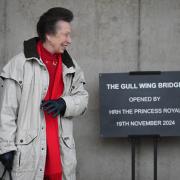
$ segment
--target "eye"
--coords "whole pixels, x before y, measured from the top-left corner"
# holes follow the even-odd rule
[[[67,37],[69,37],[71,35],[68,33],[64,35]]]

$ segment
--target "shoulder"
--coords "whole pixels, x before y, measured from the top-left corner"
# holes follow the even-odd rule
[[[10,78],[8,79],[12,79],[18,82],[21,81],[22,83],[23,75],[23,67],[26,60],[26,59],[23,52],[22,52],[18,54],[9,60],[7,64],[4,66],[0,75],[1,78],[5,79]]]
[[[77,73],[82,72],[81,65],[73,58],[72,57],[72,61],[74,65],[75,70]]]
[[[12,66],[16,66],[14,67],[18,66],[17,67],[22,65],[22,63],[23,65],[26,60],[25,56],[23,52],[20,53],[16,55],[8,61],[6,65],[3,67]]]

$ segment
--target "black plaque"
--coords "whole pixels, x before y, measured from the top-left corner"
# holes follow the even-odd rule
[[[176,136],[180,136],[180,72],[175,71],[173,72],[154,72],[120,73],[103,73],[99,75],[100,103],[100,131],[102,137],[124,137],[140,135],[145,136],[145,135]]]

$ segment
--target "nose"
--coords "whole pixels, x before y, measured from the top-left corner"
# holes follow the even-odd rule
[[[68,36],[67,41],[70,45],[72,42],[71,38],[72,37]]]

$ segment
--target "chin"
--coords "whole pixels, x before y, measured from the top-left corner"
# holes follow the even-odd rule
[[[64,53],[65,49],[64,50],[60,50],[60,53]]]

